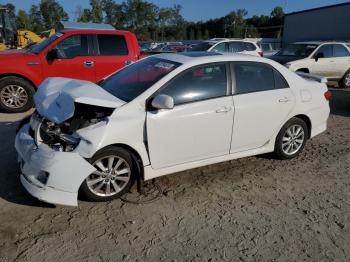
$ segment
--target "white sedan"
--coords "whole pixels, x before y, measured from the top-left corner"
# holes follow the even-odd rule
[[[128,192],[134,181],[146,180],[193,168],[244,157],[272,152],[280,159],[290,159],[296,157],[303,149],[307,140],[326,130],[329,113],[329,102],[330,96],[323,79],[309,75],[299,76],[278,63],[264,58],[242,55],[201,52],[190,52],[179,54],[162,54],[149,57],[126,67],[96,84],[84,81],[62,78],[49,78],[40,87],[35,97],[37,111],[32,116],[29,123],[23,123],[18,132],[15,143],[22,172],[21,181],[28,192],[38,199],[55,204],[77,205],[78,192],[89,200],[102,201],[117,198]]]

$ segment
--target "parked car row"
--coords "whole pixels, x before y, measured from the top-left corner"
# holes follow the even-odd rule
[[[199,41],[191,43],[174,42],[156,43],[144,43],[140,44],[141,51],[146,52],[174,52],[197,51],[206,51],[223,52],[238,53],[254,55],[259,56],[263,56],[263,53],[259,45],[254,42],[246,40],[231,39],[221,38],[214,38],[214,39],[203,41]]]

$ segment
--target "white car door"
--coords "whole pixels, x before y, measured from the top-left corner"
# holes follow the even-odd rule
[[[277,70],[266,64],[253,62],[237,62],[233,64],[234,70],[234,93],[233,97],[235,109],[234,123],[230,153],[244,151],[261,147],[266,144],[287,120],[289,115],[295,104],[295,98],[286,81]]]
[[[310,60],[310,73],[326,77],[330,77],[334,76],[334,66],[333,49],[333,45],[331,44],[327,44],[323,45],[318,49]],[[316,59],[317,54],[318,55],[321,54],[321,58]]]
[[[196,67],[185,71],[158,91],[154,96],[160,94],[165,94],[171,96],[174,100],[175,105],[173,109],[165,110],[154,110],[150,109],[147,113],[146,126],[149,152],[152,168],[158,169],[217,156],[225,155],[229,153],[232,131],[233,119],[234,111],[232,97],[228,96],[229,92],[227,77],[227,65],[223,63],[221,64],[213,64]]]
[[[333,47],[334,55],[334,59],[333,57],[334,62],[333,64],[334,74],[334,78],[341,79],[350,68],[350,53],[348,49],[344,46],[340,44],[334,44],[334,49]]]

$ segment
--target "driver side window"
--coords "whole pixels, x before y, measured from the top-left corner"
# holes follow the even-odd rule
[[[73,35],[64,39],[60,42],[53,48],[57,50],[57,52],[58,58],[63,59],[68,59],[73,58],[79,56],[87,56],[89,55],[88,46],[88,40],[87,35]]]
[[[316,57],[317,55],[322,53],[324,55],[320,58],[329,58],[333,57],[333,49],[332,45],[324,45],[320,47],[315,55]]]
[[[213,51],[220,52],[226,52],[228,51],[227,44],[228,43],[220,43],[214,47],[213,50]]]
[[[222,63],[216,64],[211,64],[200,66],[190,69],[186,71],[166,85],[159,93],[171,96],[174,100],[174,104],[176,105],[193,102],[226,96],[228,87],[227,87],[226,64]]]

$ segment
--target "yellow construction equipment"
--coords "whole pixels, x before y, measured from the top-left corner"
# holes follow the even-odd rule
[[[16,28],[15,17],[11,14],[7,8],[0,6],[0,50],[15,49],[20,49],[24,48],[29,45],[43,41],[46,37],[50,36],[55,33],[55,29],[53,29],[43,32],[40,36],[33,32],[28,30],[17,30]]]

